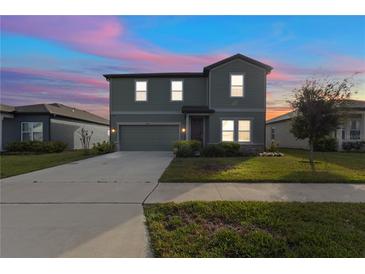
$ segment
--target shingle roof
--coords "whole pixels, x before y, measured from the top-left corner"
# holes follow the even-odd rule
[[[15,108],[15,107],[8,105],[0,104],[0,112],[6,113],[10,113],[14,112]]]
[[[256,60],[241,54],[236,54],[212,64],[204,67],[203,72],[174,72],[152,73],[144,73],[122,74],[107,74],[103,75],[106,79],[115,78],[133,78],[156,77],[201,77],[206,76],[209,71],[210,70],[216,67],[231,61],[235,59],[240,59],[257,66],[264,68],[268,74],[273,69],[272,67]]]
[[[265,124],[269,124],[283,121],[292,119],[294,115],[294,114],[293,110],[292,112],[289,112],[278,116],[271,119],[265,122],[267,123]]]
[[[56,103],[50,104],[38,104],[32,105],[18,106],[14,107],[16,113],[37,113],[44,114],[42,113],[56,115],[64,117],[70,118],[89,122],[106,125],[110,125],[108,120],[96,115],[86,111],[71,107],[62,104]]]

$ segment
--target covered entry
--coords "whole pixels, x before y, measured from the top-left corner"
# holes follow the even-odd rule
[[[119,125],[119,149],[125,151],[171,151],[173,145],[179,138],[179,124],[130,124],[126,125]]]

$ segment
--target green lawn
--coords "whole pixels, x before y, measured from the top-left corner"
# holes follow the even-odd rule
[[[173,203],[150,205],[145,206],[144,210],[152,248],[155,257],[365,257],[365,203],[312,203],[280,202],[236,202],[221,201],[217,202],[189,202],[178,204]]]
[[[307,152],[302,150],[296,150],[286,149],[281,151],[286,155],[283,157],[260,157],[256,156],[248,157],[222,158],[175,158],[160,178],[160,182],[296,182],[300,183],[310,182],[365,183],[365,153],[319,152],[315,153],[315,172],[312,171],[307,159]]]
[[[1,168],[0,166],[1,174],[1,178],[3,178],[25,173],[58,165],[67,163],[78,160],[83,159],[90,157],[90,155],[84,155],[83,151],[66,151],[59,153],[42,154],[32,155],[1,155],[0,160]]]

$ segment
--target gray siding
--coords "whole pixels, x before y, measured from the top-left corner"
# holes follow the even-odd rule
[[[108,133],[109,127],[105,125],[100,125],[92,123],[77,121],[71,119],[61,118],[51,118],[50,129],[51,137],[52,141],[61,141],[67,144],[69,149],[81,149],[82,146],[78,132],[83,128],[90,131],[94,131],[90,141],[90,146],[98,142],[109,141],[109,137]]]
[[[283,121],[267,125],[266,126],[266,147],[270,147],[272,141],[271,136],[271,129],[275,127],[275,143],[279,146],[277,147],[290,148],[308,149],[309,148],[307,140],[297,140],[294,136],[290,131],[291,127],[291,120],[286,120],[284,121]]]
[[[138,79],[140,80],[148,80],[147,91],[147,102],[135,102],[135,83],[136,79],[132,78],[118,78],[110,79],[110,109],[111,113],[121,111],[181,111],[181,107],[184,105],[207,105],[206,78],[202,77],[195,78],[158,78]],[[183,101],[173,102],[171,100],[171,80],[183,80]]]
[[[241,145],[246,146],[250,146],[254,145],[263,147],[265,142],[264,137],[264,128],[265,120],[264,113],[250,112],[227,112],[225,113],[215,113],[210,116],[209,123],[209,143],[216,143],[221,142],[221,121],[224,119],[238,120],[242,119],[246,120],[251,120],[251,143],[241,143]]]
[[[4,118],[2,125],[2,143],[4,148],[8,143],[15,141],[21,141],[21,122],[43,122],[43,141],[49,141],[49,134],[50,130],[49,123],[49,115],[26,114],[18,114],[13,118]]]
[[[222,65],[211,70],[209,76],[210,102],[210,107],[214,109],[236,109],[259,109],[264,111],[265,107],[266,87],[266,70],[241,60],[235,60]],[[230,97],[230,77],[231,73],[244,73],[244,97],[240,98],[235,97],[235,98]]]
[[[115,133],[111,134],[111,141],[119,145],[119,124],[134,123],[179,123],[181,127],[186,127],[186,116],[180,112],[182,106],[192,106],[207,105],[216,111],[205,119],[205,143],[217,143],[221,141],[221,118],[242,119],[250,119],[252,124],[251,143],[242,143],[243,146],[264,148],[265,140],[265,119],[266,97],[266,71],[262,68],[238,59],[211,69],[208,76],[204,77],[173,78],[167,77],[133,78],[110,78],[110,96],[111,128],[116,129]],[[230,93],[230,73],[241,73],[245,74],[244,85],[244,98],[231,98]],[[135,102],[135,80],[147,80],[147,102]],[[183,102],[171,102],[171,80],[183,80]],[[185,139],[186,135],[180,132],[180,138]]]

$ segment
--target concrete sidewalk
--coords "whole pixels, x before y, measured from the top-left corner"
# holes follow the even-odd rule
[[[221,200],[238,201],[244,200],[267,201],[294,201],[305,202],[309,201],[318,202],[365,202],[365,184],[328,184],[308,183],[304,184],[294,183],[159,183],[157,187],[146,200],[145,203],[158,203],[174,201],[179,202],[196,200],[207,201]]]

